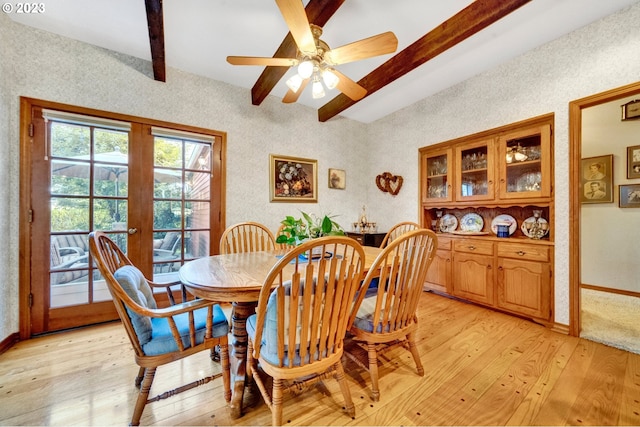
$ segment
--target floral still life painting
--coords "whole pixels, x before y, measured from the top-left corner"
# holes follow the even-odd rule
[[[270,192],[272,202],[278,201],[293,202],[317,202],[317,160],[284,156],[270,155]]]

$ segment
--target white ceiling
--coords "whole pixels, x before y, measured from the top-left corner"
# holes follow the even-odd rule
[[[376,120],[552,40],[634,3],[640,0],[533,0],[513,13],[344,111],[339,115],[366,123]],[[226,55],[261,56],[272,57],[288,31],[274,0],[164,0],[165,65],[249,89],[254,85],[263,68],[254,66],[232,66],[226,62]],[[151,60],[144,0],[52,0],[45,3],[45,14],[8,14],[14,21],[146,60]],[[472,2],[472,0],[347,0],[324,27],[322,39],[333,48],[386,31],[393,31],[399,40],[398,51],[403,49]],[[392,54],[342,65],[337,68],[356,82],[392,56]],[[320,100],[312,100],[309,87],[297,102],[317,109],[337,95],[338,91],[328,91],[328,96]],[[281,99],[286,92],[286,74],[270,94]],[[252,101],[247,90],[247,104]]]

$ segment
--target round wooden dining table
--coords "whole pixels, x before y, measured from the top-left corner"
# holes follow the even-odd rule
[[[210,256],[187,262],[179,270],[180,279],[192,294],[203,299],[219,302],[232,303],[231,328],[232,337],[231,348],[231,365],[232,399],[230,404],[231,416],[236,419],[242,416],[242,406],[244,394],[246,371],[248,338],[246,327],[247,318],[255,312],[260,291],[264,281],[272,267],[276,264],[283,251],[260,251]],[[364,246],[365,252],[364,275],[382,249],[374,247]]]

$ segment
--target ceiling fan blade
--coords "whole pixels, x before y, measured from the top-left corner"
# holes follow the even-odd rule
[[[276,66],[289,67],[297,65],[299,61],[293,58],[280,58],[262,57],[240,56],[227,56],[227,62],[233,65],[249,65],[272,66]]]
[[[297,92],[293,92],[290,88],[285,95],[282,100],[283,103],[295,103],[309,82],[310,78],[308,79],[304,79],[302,82],[300,87]]]
[[[354,81],[338,71],[334,69],[330,70],[339,77],[339,81],[336,87],[343,93],[351,99],[357,101],[363,98],[366,94],[367,90]]]
[[[300,0],[275,0],[285,21],[294,39],[299,50],[303,53],[314,57],[317,53],[314,39],[303,4]]]
[[[335,65],[342,64],[372,57],[395,52],[397,48],[398,41],[393,32],[386,32],[332,49],[324,55],[324,59]]]

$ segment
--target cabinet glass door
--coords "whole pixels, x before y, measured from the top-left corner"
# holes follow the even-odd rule
[[[466,144],[456,149],[456,178],[457,185],[456,200],[485,200],[494,198],[493,179],[493,157],[494,159],[493,149],[494,145],[492,140],[487,140],[474,143]]]
[[[501,140],[500,154],[501,170],[500,198],[537,197],[547,197],[550,193],[550,179],[549,175],[550,161],[550,150],[549,146],[550,134],[549,125],[530,130],[506,135]]]
[[[441,152],[435,152],[423,155],[422,159],[423,163],[422,168],[425,173],[425,184],[423,187],[423,202],[444,201],[451,201],[452,197],[450,173],[451,161],[451,150],[445,150]]]

